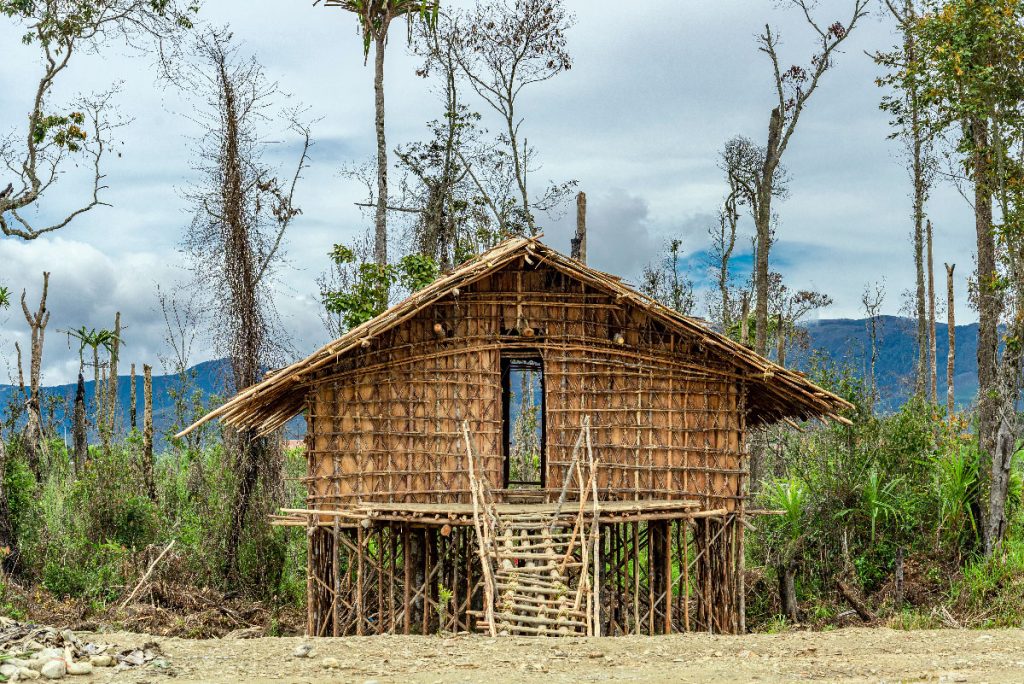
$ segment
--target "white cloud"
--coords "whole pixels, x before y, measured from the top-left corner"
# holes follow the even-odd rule
[[[772,98],[769,65],[753,39],[768,20],[782,32],[784,60],[806,62],[811,50],[799,16],[767,0],[680,4],[675,0],[644,0],[625,12],[612,0],[567,3],[579,20],[569,35],[573,70],[523,92],[524,134],[539,151],[542,167],[532,174],[537,181],[576,179],[589,196],[590,254],[592,264],[632,279],[656,254],[667,236],[680,236],[690,254],[706,247],[705,221],[718,207],[724,187],[715,161],[722,142],[737,133],[763,139]],[[193,96],[157,85],[150,60],[117,48],[99,56],[81,53],[55,100],[122,82],[119,109],[133,123],[119,132],[121,158],[111,159],[107,180],[112,207],[91,211],[55,237],[27,244],[0,238],[0,283],[17,290],[37,288],[41,270],[53,271],[47,369],[47,382],[69,381],[78,363],[55,330],[73,326],[110,327],[115,310],[124,313],[128,359],[153,364],[162,350],[163,322],[156,309],[155,283],[167,285],[188,276],[178,245],[190,216],[180,191],[192,179]],[[886,313],[898,311],[899,291],[911,285],[908,182],[888,133],[887,116],[878,110],[877,68],[863,52],[886,47],[895,40],[888,25],[873,16],[864,18],[803,117],[784,161],[792,176],[790,200],[779,204],[778,265],[794,287],[827,291],[837,302],[824,316],[857,316],[862,285],[885,277],[890,291]],[[338,175],[341,165],[367,157],[373,150],[372,68],[366,67],[352,14],[299,2],[283,14],[276,0],[224,0],[206,4],[204,15],[213,25],[230,22],[245,51],[258,55],[269,75],[317,118],[311,164],[297,194],[303,211],[288,240],[289,261],[276,286],[278,307],[297,353],[306,353],[325,341],[317,316],[315,276],[326,267],[331,244],[348,241],[365,229],[365,220],[353,205],[362,191]],[[418,138],[440,109],[427,84],[413,73],[419,62],[404,50],[404,26],[396,26],[388,49],[386,83],[390,147]],[[2,22],[0,38],[6,48],[0,66],[0,134],[25,117],[37,55],[19,42],[20,29]],[[936,223],[936,262],[956,261],[962,274],[970,271],[972,244],[968,208],[952,188],[939,187],[929,206]],[[0,312],[0,355],[11,356],[13,339],[25,340],[19,311]],[[55,213],[77,201],[83,180],[70,173],[47,201],[46,211]],[[573,222],[572,212],[548,224],[547,241],[567,251]],[[269,157],[288,165],[287,145]],[[822,11],[846,9],[847,2],[828,2]]]

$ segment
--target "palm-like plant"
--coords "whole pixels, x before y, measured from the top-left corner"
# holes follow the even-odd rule
[[[4,286],[0,286],[0,309],[9,308],[11,300],[9,287]]]
[[[972,442],[939,454],[934,460],[936,483],[935,495],[938,500],[939,518],[938,535],[945,530],[956,542],[961,543],[978,534],[978,523],[973,512],[972,503],[977,493],[979,466],[979,455],[976,444]]]
[[[870,522],[870,540],[872,544],[875,542],[877,525],[880,520],[897,521],[902,517],[902,512],[898,504],[897,489],[903,478],[890,479],[887,483],[883,479],[877,467],[871,467],[861,492],[862,501]]]
[[[808,496],[807,486],[797,477],[791,475],[790,479],[777,481],[772,484],[769,494],[769,502],[771,507],[782,512],[783,527],[792,540],[798,539],[803,533],[802,525]]]
[[[91,348],[92,352],[94,371],[94,390],[96,398],[97,409],[98,411],[101,393],[100,388],[100,369],[99,352],[101,348],[105,349],[108,353],[112,352],[115,342],[121,343],[120,339],[115,332],[106,329],[96,330],[95,328],[90,329],[83,326],[77,329],[65,331],[69,340],[74,339],[79,342],[80,373],[84,372],[84,352],[87,347]]]
[[[384,73],[384,53],[388,31],[393,19],[404,16],[410,19],[417,16],[430,27],[436,26],[441,0],[325,0],[324,5],[330,7],[339,7],[357,16],[363,41],[364,64],[373,44],[375,55],[375,122],[377,142],[377,191],[375,217],[374,261],[383,267],[387,262],[387,214],[388,198],[387,175],[387,151],[385,131],[385,109],[383,85]]]

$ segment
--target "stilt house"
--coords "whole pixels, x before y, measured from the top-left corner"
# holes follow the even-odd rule
[[[747,431],[779,420],[836,419],[850,406],[795,371],[784,369],[725,336],[638,293],[618,279],[565,256],[534,239],[516,237],[489,250],[303,360],[274,373],[207,415],[228,425],[270,433],[298,414],[306,416],[307,508],[284,511],[275,522],[302,526],[308,534],[308,628],[311,636],[478,630],[495,634],[650,634],[692,630],[742,632]]]

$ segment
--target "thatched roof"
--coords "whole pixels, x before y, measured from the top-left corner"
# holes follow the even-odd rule
[[[232,427],[254,429],[262,433],[272,432],[304,409],[307,387],[317,371],[331,364],[451,293],[453,289],[466,286],[525,256],[535,263],[542,262],[586,284],[615,296],[618,301],[639,307],[674,330],[699,341],[708,350],[734,366],[738,375],[748,382],[749,422],[753,424],[792,419],[830,418],[848,423],[839,413],[852,407],[847,401],[816,386],[801,373],[781,367],[741,344],[707,327],[694,318],[685,316],[624,285],[619,278],[591,268],[556,251],[533,238],[513,238],[468,261],[380,315],[358,326],[304,359],[270,374],[260,383],[244,390],[185,430],[182,435],[215,418]]]

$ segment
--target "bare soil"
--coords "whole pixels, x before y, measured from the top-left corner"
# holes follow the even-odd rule
[[[89,640],[125,647],[156,640],[165,657],[141,668],[120,672],[105,671],[76,681],[157,682],[327,682],[386,683],[482,682],[493,684],[512,682],[985,682],[992,683],[1024,682],[1024,630],[941,630],[897,631],[886,628],[852,628],[825,632],[795,632],[738,636],[689,635],[664,637],[574,638],[489,638],[481,636],[425,637],[392,636],[309,640],[300,637],[192,640],[127,633],[88,634]],[[292,652],[303,643],[315,648],[308,658],[295,657]],[[324,658],[336,659],[337,667],[325,667]]]

